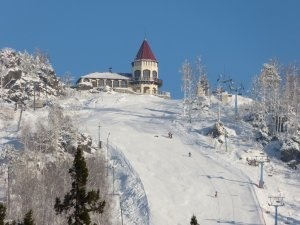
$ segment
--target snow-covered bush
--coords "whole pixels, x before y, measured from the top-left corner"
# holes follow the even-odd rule
[[[89,90],[93,88],[93,86],[91,82],[82,82],[77,85],[77,90]]]
[[[207,135],[213,137],[211,138],[217,139],[218,142],[223,143],[224,143],[225,135],[228,135],[228,133],[222,122],[218,121],[211,127],[209,128],[208,129]]]
[[[59,81],[51,64],[47,56],[40,52],[36,52],[33,56],[26,52],[18,52],[12,49],[7,48],[0,50],[0,72],[2,79],[2,86],[4,92],[2,98],[7,101],[28,100],[32,96],[36,94],[37,96],[42,97],[48,95],[59,95],[62,91],[62,85]]]
[[[294,160],[298,163],[300,163],[300,149],[299,144],[292,139],[285,139],[282,144],[280,151],[281,151],[281,157],[282,161],[286,162],[290,162],[290,161]]]
[[[93,149],[92,144],[92,140],[91,136],[85,133],[80,133],[80,137],[79,135],[77,142],[78,140],[78,147],[84,151],[91,153],[92,147]]]

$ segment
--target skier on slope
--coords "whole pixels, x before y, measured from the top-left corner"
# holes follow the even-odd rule
[[[218,193],[219,192],[215,191],[215,198],[217,198]]]

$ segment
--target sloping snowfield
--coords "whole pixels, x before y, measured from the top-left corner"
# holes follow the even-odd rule
[[[221,119],[230,132],[227,153],[224,146],[217,145],[215,141],[202,134],[202,130],[212,125],[216,120],[216,106],[211,112],[203,113],[190,125],[182,116],[182,110],[181,101],[163,99],[152,96],[144,96],[113,93],[103,93],[92,95],[83,93],[73,98],[72,103],[64,102],[66,108],[76,116],[81,130],[89,133],[93,136],[94,140],[98,140],[98,127],[100,122],[100,139],[108,148],[108,156],[116,166],[116,170],[120,171],[122,166],[118,161],[118,152],[122,152],[122,157],[127,158],[131,168],[134,172],[134,176],[139,178],[134,182],[128,181],[118,172],[116,183],[119,184],[124,216],[124,224],[188,224],[192,215],[195,214],[200,224],[274,224],[274,208],[268,206],[268,195],[284,195],[288,205],[279,208],[279,219],[280,223],[288,222],[292,224],[300,224],[299,212],[300,212],[299,177],[296,172],[291,172],[282,166],[270,165],[265,166],[269,173],[273,173],[271,177],[265,175],[265,189],[259,189],[257,185],[259,178],[259,167],[249,167],[244,159],[250,155],[260,154],[259,149],[252,140],[250,126],[233,120],[233,111],[231,106],[224,106],[221,111]],[[126,181],[135,191],[126,191]],[[170,130],[173,134],[173,139],[167,138]],[[141,207],[134,211],[135,207]]]
[[[152,225],[173,224],[189,224],[191,218],[194,213],[200,225],[221,224],[255,225],[264,224],[274,224],[274,207],[268,206],[269,195],[284,196],[285,206],[278,208],[278,224],[300,224],[300,178],[299,171],[291,171],[280,162],[274,159],[265,164],[264,171],[265,189],[258,188],[259,173],[260,167],[251,167],[247,163],[245,158],[263,154],[252,138],[251,125],[233,119],[233,105],[223,105],[221,109],[221,120],[229,132],[227,148],[204,134],[205,129],[213,125],[216,121],[217,105],[212,98],[212,109],[201,114],[189,124],[186,119],[182,117],[182,101],[162,99],[154,96],[148,96],[112,93],[102,93],[92,94],[85,92],[75,94],[72,98],[59,100],[59,102],[74,119],[78,126],[79,130],[89,133],[97,144],[99,137],[99,123],[100,125],[100,139],[102,143],[102,151],[107,154],[110,164],[108,171],[110,180],[115,179],[113,192],[120,195],[124,224],[148,224]],[[173,134],[173,139],[167,138],[170,130]],[[117,216],[116,221],[121,225],[121,216]]]

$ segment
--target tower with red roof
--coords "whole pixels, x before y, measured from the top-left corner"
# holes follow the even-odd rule
[[[142,42],[142,43],[139,49],[133,62],[132,63],[132,79],[131,83],[133,90],[134,91],[138,93],[145,94],[158,94],[158,90],[159,88],[162,84],[162,80],[158,79],[158,62],[155,57],[146,39]]]

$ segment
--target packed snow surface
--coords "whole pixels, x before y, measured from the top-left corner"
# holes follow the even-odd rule
[[[74,119],[81,131],[90,133],[97,144],[99,137],[102,142],[102,151],[106,152],[109,162],[115,167],[115,193],[120,193],[124,224],[149,224],[153,225],[172,224],[189,224],[191,218],[194,213],[200,225],[221,224],[232,224],[249,225],[274,224],[274,207],[268,205],[269,196],[284,196],[285,206],[278,208],[278,214],[279,224],[300,224],[300,180],[298,171],[292,171],[275,159],[264,165],[264,177],[265,185],[263,189],[258,187],[260,168],[247,165],[246,158],[262,155],[261,148],[253,141],[251,128],[249,124],[234,120],[234,112],[233,105],[224,105],[221,109],[221,119],[229,134],[226,146],[205,135],[205,131],[216,122],[217,114],[217,105],[215,100],[210,101],[212,108],[193,119],[191,125],[182,115],[182,100],[168,100],[152,96],[135,95],[114,93],[103,93],[91,94],[87,92],[80,92],[69,98],[59,100],[59,102]],[[168,137],[168,131],[173,133],[173,139]],[[109,172],[111,177],[111,168]]]

